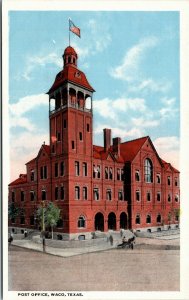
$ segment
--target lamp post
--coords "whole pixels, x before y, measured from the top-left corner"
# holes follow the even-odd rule
[[[43,252],[45,252],[45,222],[44,218],[45,220],[44,215],[45,201],[43,201],[45,200],[41,201],[42,207],[42,238],[43,248]]]

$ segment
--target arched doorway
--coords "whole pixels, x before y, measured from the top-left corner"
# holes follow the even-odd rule
[[[104,218],[103,214],[99,212],[99,214],[98,212],[95,216],[95,230],[104,231]]]
[[[115,213],[111,212],[108,216],[108,229],[111,229],[116,230],[116,217]]]
[[[123,211],[120,215],[120,229],[127,229],[127,222],[128,222],[127,218],[127,214],[124,212]]]

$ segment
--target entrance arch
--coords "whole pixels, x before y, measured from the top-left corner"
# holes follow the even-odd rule
[[[104,218],[103,214],[99,212],[99,214],[98,212],[95,216],[95,230],[104,231]]]
[[[124,212],[123,211],[120,215],[120,229],[127,229],[127,222],[128,224],[127,214]]]
[[[115,213],[111,212],[108,216],[108,229],[111,229],[116,230],[116,217]]]

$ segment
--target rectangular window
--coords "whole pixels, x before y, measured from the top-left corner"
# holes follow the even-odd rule
[[[101,176],[101,172],[100,165],[97,165],[97,177],[99,180]]]
[[[83,165],[83,176],[87,176],[87,163],[84,162]]]
[[[43,179],[47,179],[47,166],[42,166],[40,169],[40,178]]]
[[[61,135],[60,132],[58,132],[56,133],[57,139],[58,143],[61,139]]]
[[[99,189],[98,188],[94,188],[93,193],[94,200],[99,200]]]
[[[25,196],[24,191],[21,191],[21,201],[24,201],[25,200]]]
[[[34,181],[34,170],[31,170],[30,175],[30,180],[33,181]]]
[[[118,192],[118,200],[122,201],[123,199],[123,191],[121,190],[119,191]]]
[[[55,177],[58,177],[58,163],[55,163]]]
[[[159,191],[157,194],[157,201],[161,201],[161,195]]]
[[[34,201],[35,199],[35,192],[34,191],[30,191],[30,201]]]
[[[65,118],[63,121],[63,127],[64,129],[67,128],[67,123]]]
[[[83,132],[79,132],[79,140],[82,141],[83,140],[82,133]]]
[[[125,170],[121,169],[121,180],[124,181],[124,171]]]
[[[40,167],[40,178],[43,179],[43,167]]]
[[[138,181],[136,182],[140,181],[140,173],[138,169],[135,173],[135,181]]]
[[[172,195],[168,194],[168,202],[171,202],[171,196]]]
[[[75,188],[75,199],[78,200],[80,199],[80,188],[81,187],[77,186]]]
[[[140,201],[140,191],[137,190],[136,193],[136,201]]]
[[[93,178],[97,177],[96,176],[96,168],[94,164],[93,166]]]
[[[112,200],[112,191],[109,189],[107,189],[106,196],[107,201],[108,200]]]
[[[160,174],[157,174],[156,176],[156,180],[159,185],[161,182],[161,178]]]
[[[60,165],[60,176],[64,176],[64,162],[61,162]]]
[[[117,180],[121,180],[121,169],[118,168],[117,171]]]
[[[105,179],[108,179],[108,167],[105,167]]]
[[[86,200],[87,200],[87,187],[83,187],[83,199]]]
[[[147,192],[147,201],[151,201],[151,193],[149,192]]]
[[[46,200],[46,191],[44,190],[42,190],[42,201]]]
[[[171,183],[171,179],[169,175],[167,178],[167,183],[170,187]]]
[[[77,161],[75,161],[75,175],[77,176],[81,175],[80,174],[79,162]]]
[[[60,199],[63,200],[64,200],[65,195],[64,186],[61,186],[60,193]]]
[[[71,141],[72,150],[73,149],[75,149],[75,145],[74,141]]]
[[[91,131],[90,130],[90,127],[88,122],[87,124],[87,132]]]
[[[11,198],[12,202],[15,202],[15,193],[16,192],[12,191]]]
[[[58,200],[58,195],[59,197],[58,193],[58,189],[59,191],[58,187],[55,187],[55,200]]]
[[[113,171],[111,167],[109,169],[109,179],[112,180],[113,178]]]
[[[175,186],[178,186],[178,178],[175,178]]]

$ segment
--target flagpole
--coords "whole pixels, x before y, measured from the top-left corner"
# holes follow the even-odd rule
[[[69,22],[69,47],[70,45],[70,17],[69,20],[68,24]]]

